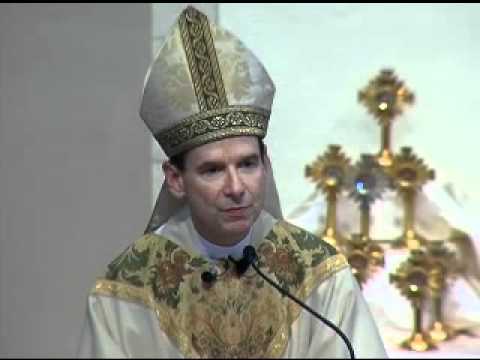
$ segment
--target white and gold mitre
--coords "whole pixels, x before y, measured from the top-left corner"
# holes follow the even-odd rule
[[[168,157],[172,156],[209,142],[232,136],[251,135],[263,138],[266,134],[275,88],[273,83],[263,66],[250,50],[245,47],[233,34],[209,22],[207,16],[190,6],[182,12],[166,38],[146,76],[140,115]]]

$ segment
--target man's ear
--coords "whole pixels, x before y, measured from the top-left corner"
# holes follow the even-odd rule
[[[267,149],[267,145],[265,145],[264,150],[263,162],[265,171],[272,171],[271,168],[271,162]]]
[[[270,165],[271,163],[267,147],[266,143],[264,146],[264,150],[263,159],[262,159],[264,163],[265,164],[266,164]]]
[[[181,171],[175,166],[168,161],[166,161],[161,165],[165,175],[165,180],[168,189],[173,196],[178,199],[182,199],[185,195],[183,175]]]

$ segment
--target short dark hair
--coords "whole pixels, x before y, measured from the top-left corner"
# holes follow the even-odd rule
[[[185,159],[188,152],[189,151],[185,151],[178,154],[174,155],[169,158],[169,162],[181,171],[185,171]],[[257,136],[259,147],[260,153],[260,157],[263,163],[263,159],[265,154],[265,145],[262,138],[258,137]]]

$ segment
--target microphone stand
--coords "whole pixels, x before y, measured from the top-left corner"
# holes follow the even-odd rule
[[[350,354],[350,359],[355,359],[354,352],[353,348],[349,340],[345,334],[334,324],[332,322],[325,318],[310,307],[284,289],[269,278],[259,269],[255,263],[258,258],[255,249],[251,246],[246,246],[243,253],[244,257],[239,261],[234,260],[233,258],[229,256],[229,259],[233,261],[237,266],[241,264],[241,268],[237,272],[240,276],[244,273],[250,264],[261,277],[280,292],[283,296],[287,296],[296,303],[308,311],[313,315],[322,321],[331,328],[342,338],[346,345]]]

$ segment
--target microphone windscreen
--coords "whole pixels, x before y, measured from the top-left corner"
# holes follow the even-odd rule
[[[209,284],[215,281],[216,279],[216,275],[211,272],[207,271],[206,271],[202,273],[201,276],[202,281]]]
[[[243,251],[243,255],[246,261],[250,264],[254,262],[257,258],[257,256],[256,251],[254,247],[250,245],[249,245],[245,247]]]

